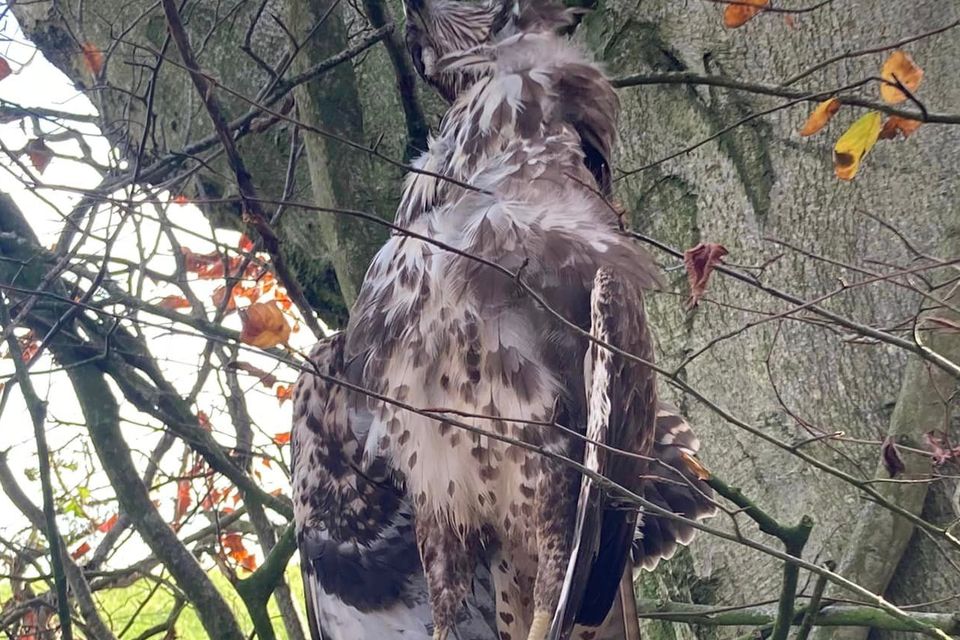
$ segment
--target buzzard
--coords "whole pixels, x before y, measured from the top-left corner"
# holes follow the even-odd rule
[[[656,400],[652,342],[644,313],[642,289],[656,285],[658,272],[647,253],[620,230],[620,219],[607,200],[618,100],[602,72],[576,47],[554,33],[566,14],[530,3],[523,11],[442,0],[406,3],[408,45],[418,70],[452,105],[407,181],[396,220],[399,227],[372,263],[345,332],[320,345],[312,356],[315,368],[297,382],[294,412],[294,487],[298,535],[314,637],[456,637],[542,640],[547,637],[626,638],[636,631],[628,558],[632,546],[645,567],[689,540],[693,530],[666,519],[645,517],[635,541],[639,517],[569,464],[578,463],[684,516],[699,518],[713,513],[710,495],[681,461],[699,446],[685,422]],[[635,354],[642,360],[626,358],[605,345]]]
[[[310,353],[310,367],[300,376],[294,388],[293,459],[293,485],[295,516],[311,638],[315,640],[355,640],[362,637],[389,640],[428,640],[434,633],[428,595],[412,522],[413,508],[401,493],[402,478],[396,476],[389,482],[371,480],[385,472],[384,468],[359,471],[364,446],[346,422],[353,393],[344,383],[344,332],[319,343]],[[709,491],[682,459],[696,454],[700,443],[678,409],[662,401],[658,405],[651,480],[643,488],[643,497],[665,509],[694,520],[710,516],[714,510]],[[461,640],[497,640],[491,583],[486,557],[480,557],[471,590],[458,616],[457,637]],[[689,544],[695,530],[677,521],[645,515],[634,540],[634,562],[651,570],[661,558],[670,558],[679,544]],[[604,635],[596,635],[596,640],[625,640],[632,594],[626,592],[627,599],[616,603],[617,608]]]

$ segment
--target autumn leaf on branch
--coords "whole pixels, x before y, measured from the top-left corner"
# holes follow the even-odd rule
[[[102,70],[104,60],[102,51],[95,45],[89,42],[84,42],[81,47],[81,51],[84,67],[94,76],[98,76]]]
[[[769,0],[738,0],[727,5],[724,11],[723,20],[724,26],[728,28],[737,28],[743,25],[758,14],[769,4]]]
[[[96,528],[98,532],[103,533],[108,533],[117,523],[119,519],[119,514],[115,513],[109,518],[103,522],[99,524]]]
[[[240,340],[246,344],[262,348],[270,348],[286,342],[289,338],[291,329],[284,315],[272,300],[266,303],[255,303],[240,312],[242,327]]]
[[[175,295],[170,295],[165,297],[159,302],[158,306],[164,309],[173,310],[185,308],[190,308],[191,306],[190,302],[183,296]]]
[[[70,555],[72,559],[76,560],[80,558],[91,550],[91,546],[88,542],[84,542],[76,548]]]
[[[4,79],[12,73],[12,70],[7,60],[1,57],[0,58],[0,80]]]
[[[925,439],[930,450],[933,464],[938,467],[960,456],[960,447],[955,447],[950,444],[946,434],[938,432],[929,432],[925,434]]]
[[[840,101],[836,97],[820,102],[808,118],[798,134],[805,137],[816,133],[825,127],[841,107]]]
[[[889,104],[895,104],[908,100],[908,95],[896,85],[901,85],[908,91],[912,93],[916,91],[922,80],[924,73],[922,69],[916,65],[910,56],[902,50],[895,50],[884,63],[881,70],[881,77],[884,81],[880,87],[880,94],[882,99]]]
[[[247,253],[251,252],[254,248],[254,243],[246,234],[242,234],[238,243],[238,250],[242,252]]]
[[[175,505],[174,522],[179,523],[182,518],[186,513],[191,504],[190,483],[189,479],[180,479],[177,483],[177,496]]]
[[[37,138],[29,141],[24,148],[24,151],[28,156],[33,167],[42,175],[54,156],[53,152],[45,143],[42,139]]]
[[[285,432],[281,432],[274,434],[273,441],[276,444],[281,446],[289,443],[291,438],[291,432],[287,431]]]
[[[904,472],[906,468],[902,458],[897,448],[894,436],[889,436],[884,439],[881,449],[882,460],[885,468],[890,478],[894,478]]]
[[[858,171],[863,158],[876,143],[879,137],[882,126],[882,118],[879,112],[871,111],[852,124],[838,140],[834,149],[834,157],[835,173],[840,179],[849,181],[853,179]]]
[[[890,116],[883,124],[879,137],[882,141],[896,138],[898,134],[902,134],[905,139],[909,137],[922,125],[921,121],[905,118],[898,116]]]
[[[211,296],[212,301],[217,309],[221,308],[223,305],[224,297],[226,294],[227,290],[225,285],[221,285],[215,289]],[[235,295],[233,295],[233,290],[224,308],[225,313],[233,313],[237,308]]]
[[[722,245],[715,243],[702,243],[684,252],[684,263],[690,288],[690,297],[688,301],[688,307],[695,307],[705,292],[711,274],[716,265],[722,264],[722,258],[729,253]]]
[[[285,401],[286,401],[292,398],[292,392],[293,394],[292,386],[281,385],[276,388],[276,396],[281,406]]]

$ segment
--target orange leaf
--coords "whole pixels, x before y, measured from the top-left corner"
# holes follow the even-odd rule
[[[53,151],[46,145],[42,139],[33,139],[27,143],[24,149],[35,169],[42,174],[45,170],[53,157]]]
[[[895,50],[884,63],[881,70],[881,78],[886,81],[880,85],[880,94],[882,99],[890,105],[902,102],[909,97],[901,89],[896,86],[897,82],[901,84],[911,93],[915,92],[922,80],[924,72],[920,67],[916,65],[910,56],[902,50]]]
[[[257,566],[256,557],[252,554],[247,554],[240,562],[241,566],[247,571],[252,572],[256,570]]]
[[[0,80],[4,79],[12,73],[12,69],[6,59],[0,57]]]
[[[722,258],[729,253],[722,245],[715,243],[702,243],[684,252],[684,263],[687,273],[691,293],[688,303],[690,307],[696,306],[705,292],[709,278],[715,266],[722,263]]]
[[[257,302],[246,309],[240,311],[242,326],[240,341],[261,348],[270,348],[287,341],[290,334],[290,327],[281,311],[273,302],[265,303]]]
[[[824,128],[826,125],[838,111],[841,105],[840,101],[836,97],[820,102],[808,118],[803,127],[799,132],[801,136],[810,136]]]
[[[284,445],[290,442],[291,436],[291,432],[288,431],[284,432],[280,432],[275,434],[273,438],[273,442],[278,445]]]
[[[835,174],[842,180],[852,180],[858,171],[863,158],[875,144],[879,137],[882,126],[882,118],[879,112],[871,111],[852,124],[838,140],[834,148],[834,156]]]
[[[284,311],[289,310],[292,306],[292,302],[289,297],[285,293],[278,289],[275,293],[275,298],[278,303]]]
[[[898,133],[902,133],[904,138],[908,138],[913,133],[923,124],[921,121],[905,118],[898,116],[890,116],[884,123],[878,138],[884,140],[896,138]]]
[[[212,300],[218,309],[222,306],[226,289],[225,285],[217,287],[212,295]],[[226,305],[225,310],[227,312],[231,312],[237,309],[235,296],[231,295]]]
[[[242,234],[239,241],[238,246],[239,251],[247,253],[253,250],[254,246],[253,241],[248,238],[246,234]]]
[[[227,551],[232,555],[236,554],[241,556],[247,554],[241,534],[234,532],[230,532],[223,535],[222,542]]]
[[[108,533],[117,523],[119,519],[119,514],[114,514],[101,524],[97,526],[97,531],[104,533]]]
[[[175,521],[179,521],[183,516],[191,504],[190,483],[189,479],[179,479],[177,485],[177,498],[175,508]]]
[[[189,200],[186,195],[182,194],[177,194],[172,200],[173,203],[180,205],[184,205],[189,204]]]
[[[267,468],[272,468],[272,464],[270,458],[264,457],[261,460],[263,466]]]
[[[208,432],[212,430],[212,426],[208,416],[203,410],[199,410],[197,413],[198,422],[201,428]]]
[[[71,554],[71,558],[75,560],[80,558],[91,550],[91,545],[87,542],[83,542],[80,546],[75,549]]]
[[[176,295],[170,295],[163,298],[160,302],[158,306],[165,309],[172,310],[192,307],[190,303],[185,297]]]
[[[99,75],[102,69],[104,60],[102,52],[93,43],[87,42],[82,45],[82,53],[84,64],[88,71],[95,76]]]
[[[276,396],[280,404],[281,405],[292,397],[292,387],[285,385],[281,385],[276,388]]]
[[[21,358],[22,362],[28,363],[35,357],[38,352],[41,342],[31,338],[26,340],[22,339],[18,340],[21,344]],[[32,333],[27,335],[32,337]]]
[[[766,5],[769,4],[769,0],[735,0],[737,1],[727,5],[723,18],[724,26],[728,28],[738,28],[750,20],[763,10]]]

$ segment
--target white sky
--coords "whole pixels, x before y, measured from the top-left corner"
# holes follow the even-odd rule
[[[82,114],[95,114],[92,102],[25,40],[9,11],[0,26],[0,56],[8,60],[15,73],[0,82],[0,100]],[[72,388],[64,372],[31,376],[39,394],[48,400],[48,439],[58,461],[79,464],[75,472],[63,469],[62,480],[78,496],[85,492],[78,487],[91,465],[96,467]],[[65,215],[81,196],[52,188],[40,190],[42,199],[27,191],[20,182],[21,171],[0,153],[0,191],[10,194],[21,208],[45,247],[55,244]],[[31,422],[18,388],[14,390],[0,419],[0,449],[10,449],[9,461],[23,486],[40,505],[39,483],[27,480],[25,472],[38,466]],[[169,380],[185,395],[193,387],[205,341],[200,338],[171,334],[159,328],[143,327],[155,354],[160,354]],[[249,409],[261,432],[256,439],[272,456],[281,452],[269,442],[273,433],[289,431],[291,402],[279,407],[273,391],[262,387],[256,379],[240,373]],[[48,185],[64,185],[75,188],[93,188],[101,181],[97,171],[85,164],[55,157],[40,178]],[[127,406],[123,410],[125,434],[141,470],[146,462],[145,455],[158,439],[157,423]],[[216,375],[211,375],[194,409],[206,412],[224,444],[231,444],[233,431]],[[157,255],[148,263],[151,269],[172,274],[174,264],[169,244],[158,233],[158,225],[145,220],[139,230],[143,246],[158,245]],[[90,515],[103,521],[115,511],[114,504],[98,505],[97,500],[108,501],[114,496],[102,472],[93,474],[87,510]],[[170,205],[166,213],[175,224],[208,238],[214,233],[195,206]],[[10,150],[20,150],[36,133],[30,120],[0,124],[0,140]],[[8,539],[23,531],[27,522],[0,492],[0,535]],[[140,263],[134,224],[127,222],[116,244],[113,255]],[[292,384],[296,374],[289,369],[275,370],[271,359],[246,351],[239,358],[276,374],[282,384]],[[85,138],[99,164],[108,164],[110,148],[93,125],[85,125]],[[179,294],[175,287],[144,280],[144,297],[154,302],[169,294]],[[263,474],[262,484],[267,491],[280,487],[288,489],[280,473],[255,465]],[[223,281],[201,281],[192,287],[200,299],[208,302],[208,313],[212,310],[211,293]],[[170,473],[178,473],[183,446],[177,442],[160,465]],[[215,248],[190,234],[178,233],[181,244],[201,254]],[[172,519],[174,486],[155,493],[165,517]],[[133,541],[117,556],[118,564],[145,555],[145,548]],[[79,156],[79,146],[73,141],[47,143],[49,147],[66,156]],[[85,520],[66,515],[60,519],[62,530],[76,532],[89,525]],[[292,335],[291,345],[306,350],[314,339],[306,329]],[[116,228],[118,213],[100,214],[97,221],[99,231]],[[240,237],[238,232],[219,230],[214,234],[218,241],[235,247]],[[32,366],[35,373],[57,368],[51,359],[45,356]],[[14,371],[10,359],[0,359],[0,382]],[[234,313],[224,322],[228,327],[239,330],[240,320]],[[89,253],[102,251],[101,244],[90,241],[84,248]],[[56,128],[49,123],[40,124],[50,134]],[[93,534],[87,539],[94,548],[99,535]],[[283,457],[289,462],[289,447],[283,447]],[[54,426],[57,419],[74,425]],[[168,321],[150,317],[161,324]],[[126,277],[117,277],[121,285]]]

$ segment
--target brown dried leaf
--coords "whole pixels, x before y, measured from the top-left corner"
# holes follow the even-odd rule
[[[53,156],[53,151],[47,146],[43,140],[38,138],[29,141],[24,148],[32,164],[37,171],[42,174],[49,164]]]
[[[159,307],[170,310],[173,310],[192,307],[190,303],[184,296],[174,295],[170,295],[163,298],[158,305]]]
[[[6,59],[0,57],[0,80],[4,79],[12,73],[12,69]]]
[[[276,388],[276,396],[281,406],[284,402],[292,398],[293,391],[292,386],[281,385]]]
[[[884,439],[881,448],[882,461],[887,472],[890,478],[894,478],[904,472],[906,468],[902,458],[896,446],[895,437],[891,435]]]
[[[808,118],[799,133],[802,137],[810,136],[824,128],[837,112],[841,106],[840,102],[836,97],[820,102]]]
[[[88,42],[82,44],[81,51],[84,65],[89,72],[94,76],[99,75],[103,67],[104,60],[102,51],[92,43]]]
[[[722,264],[722,258],[729,253],[722,245],[715,243],[701,243],[696,246],[684,252],[684,264],[686,268],[690,290],[690,296],[688,306],[695,307],[705,292],[711,274],[716,265]]]
[[[265,303],[255,303],[246,309],[240,311],[242,326],[240,340],[245,343],[262,348],[269,348],[284,343],[289,339],[290,327],[282,312],[273,301]]]
[[[728,5],[725,9],[723,18],[724,26],[728,28],[738,28],[750,20],[763,10],[766,5],[769,4],[769,0],[736,0]]]
[[[895,50],[884,63],[881,70],[881,78],[886,81],[880,85],[880,94],[882,99],[889,104],[894,104],[902,102],[908,99],[908,95],[895,85],[901,83],[910,93],[915,92],[922,80],[924,73],[922,69],[916,65],[910,56],[902,50]]]
[[[905,139],[911,135],[923,124],[921,121],[905,118],[898,116],[890,116],[884,123],[878,138],[882,140],[894,139],[898,134],[902,134]]]

